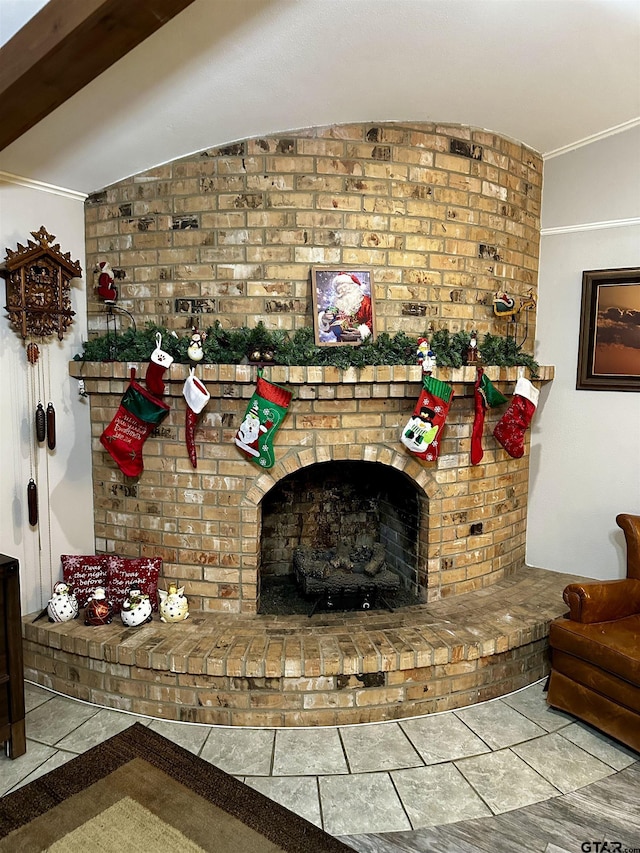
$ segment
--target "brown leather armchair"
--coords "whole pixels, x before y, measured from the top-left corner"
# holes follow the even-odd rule
[[[620,513],[615,520],[624,532],[627,548],[627,578],[619,580],[569,584],[564,590],[563,597],[570,609],[570,613],[553,621],[550,627],[551,671],[547,699],[549,705],[572,714],[640,752],[640,516]]]

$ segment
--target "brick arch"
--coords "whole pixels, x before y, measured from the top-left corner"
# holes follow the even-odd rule
[[[386,445],[376,445],[365,444],[358,445],[312,448],[289,452],[267,472],[260,476],[254,485],[247,493],[242,503],[243,507],[258,507],[267,493],[284,478],[306,467],[321,463],[347,460],[368,462],[389,465],[408,477],[429,501],[439,500],[441,496],[441,487],[430,470],[409,454]]]

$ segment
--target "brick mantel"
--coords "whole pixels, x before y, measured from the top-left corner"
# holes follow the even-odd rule
[[[337,386],[372,385],[370,397],[386,396],[384,385],[395,386],[406,383],[415,383],[418,388],[423,374],[418,365],[371,366],[342,369],[335,367],[309,366],[285,366],[275,365],[264,367],[264,377],[274,383],[310,387],[300,395],[306,399],[326,398],[327,391],[314,393],[314,386]],[[73,361],[69,363],[70,376],[87,381],[129,379],[130,368],[135,367],[138,377],[143,376],[147,362],[91,362]],[[242,385],[255,383],[257,364],[202,364],[197,367],[197,375],[206,383],[229,383]],[[554,379],[554,366],[540,366],[535,378],[528,368],[512,367],[484,366],[484,372],[493,383],[514,383],[521,374],[535,382],[544,383]],[[455,396],[473,396],[473,383],[476,379],[476,367],[472,365],[459,368],[437,368],[435,374],[439,379],[453,384]],[[169,379],[171,383],[185,381],[191,365],[173,363]],[[348,391],[343,387],[339,396],[348,396]],[[98,386],[95,391],[105,391]]]

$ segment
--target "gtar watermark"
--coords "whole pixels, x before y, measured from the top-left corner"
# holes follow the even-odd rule
[[[584,841],[581,845],[581,850],[584,853],[640,853],[640,846],[636,847],[630,847],[624,846],[620,841]]]

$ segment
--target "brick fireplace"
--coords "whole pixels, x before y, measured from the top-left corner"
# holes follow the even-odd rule
[[[483,464],[469,466],[473,367],[445,373],[456,391],[439,463],[426,465],[411,457],[398,442],[398,431],[411,410],[420,384],[418,367],[371,367],[338,375],[328,369],[272,367],[270,377],[295,388],[295,398],[275,442],[277,465],[265,472],[239,455],[232,439],[253,387],[253,367],[207,365],[200,370],[212,397],[197,435],[198,470],[191,469],[184,443],[184,407],[179,394],[187,367],[173,365],[168,397],[172,414],[145,446],[145,472],[138,482],[124,482],[97,441],[126,385],[127,364],[85,364],[83,369],[95,435],[94,473],[97,544],[124,555],[161,554],[164,560],[164,584],[173,579],[185,585],[193,613],[186,622],[166,626],[157,620],[141,628],[128,629],[116,622],[104,627],[24,621],[26,672],[32,680],[86,701],[143,714],[200,723],[256,726],[349,724],[384,720],[465,706],[525,686],[548,672],[546,652],[549,621],[563,612],[562,590],[571,577],[524,566],[529,444],[523,460],[511,460],[489,435],[497,416],[489,410]],[[286,569],[298,537],[290,537],[279,555],[274,553],[274,530],[262,536],[264,510],[271,525],[269,501],[290,491],[291,475],[300,475],[306,485],[327,464],[343,469],[373,466],[374,478],[392,489],[401,479],[403,500],[415,494],[419,521],[415,544],[415,579],[425,603],[399,609],[270,617],[257,613],[261,572]],[[505,390],[514,382],[518,369],[487,368],[493,382]],[[553,368],[541,368],[539,385],[553,378]],[[73,362],[71,375],[79,375],[81,364]]]
[[[212,394],[196,433],[198,468],[193,470],[186,449],[183,386],[189,367],[173,363],[166,380],[170,415],[144,444],[144,473],[138,480],[125,479],[98,442],[128,383],[130,363],[72,363],[70,374],[85,381],[91,411],[96,550],[130,557],[162,556],[164,584],[184,585],[193,613],[187,622],[169,626],[155,621],[140,629],[25,623],[25,661],[31,678],[87,701],[172,719],[239,725],[308,725],[367,722],[458,707],[516,689],[545,674],[548,621],[563,612],[561,593],[569,577],[524,566],[530,441],[521,459],[511,459],[490,435],[501,410],[487,410],[483,462],[473,467],[469,460],[476,367],[438,368],[437,377],[452,384],[454,394],[437,463],[422,463],[404,449],[399,436],[417,400],[422,380],[419,366],[369,366],[359,369],[305,366],[269,366],[264,377],[293,390],[290,410],[274,441],[276,465],[264,471],[241,455],[232,440],[255,387],[255,366],[202,364],[196,372]],[[419,334],[443,328],[505,335],[506,324],[492,313],[492,295],[501,290],[519,299],[536,292],[542,164],[537,153],[488,131],[456,125],[397,123],[345,125],[249,140],[206,151],[132,177],[91,195],[86,206],[87,270],[107,259],[114,269],[122,309],[183,335],[217,321],[229,329],[262,321],[270,329],[292,331],[312,323],[309,271],[312,264],[371,268],[378,332]],[[388,561],[422,602],[390,614],[385,611],[281,616],[259,614],[262,578],[291,572],[294,549],[311,541],[303,520],[313,505],[316,543],[376,527]],[[89,282],[87,307],[91,335],[106,331],[106,311]],[[487,375],[505,395],[511,395],[520,369],[487,367]],[[337,471],[350,480],[333,507],[327,507]],[[360,487],[376,511],[356,510],[351,498]],[[539,387],[553,378],[553,367],[542,367],[534,383]],[[533,351],[535,312],[530,311],[526,351]],[[305,505],[306,494],[325,480],[325,491]],[[147,366],[136,362],[139,378]]]

